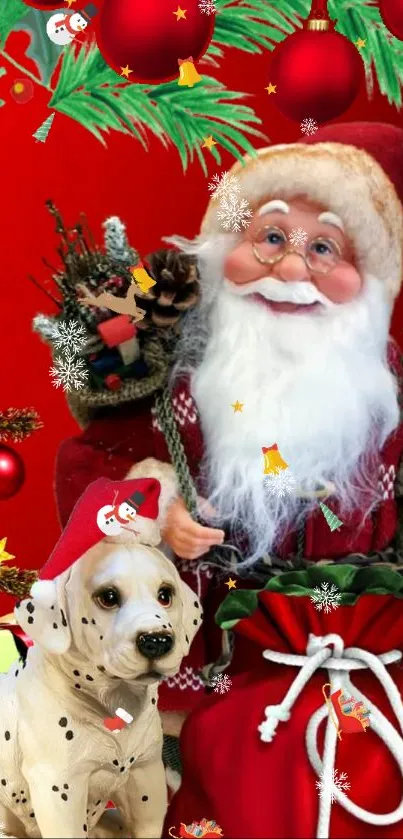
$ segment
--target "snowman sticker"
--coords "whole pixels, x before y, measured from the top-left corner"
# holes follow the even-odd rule
[[[125,530],[129,530],[138,536],[139,534],[135,526],[135,521],[139,507],[146,497],[140,492],[136,491],[128,498],[119,504],[106,505],[99,509],[97,516],[97,525],[104,534],[108,536],[114,536],[119,534]]]
[[[84,12],[75,12],[71,14],[67,14],[60,12],[51,16],[48,21],[46,27],[47,34],[50,40],[55,44],[61,46],[65,46],[69,44],[82,32],[87,28],[89,22]]]

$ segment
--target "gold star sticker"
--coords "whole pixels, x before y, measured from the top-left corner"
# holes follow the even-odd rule
[[[178,8],[176,12],[173,12],[174,15],[176,15],[177,22],[178,21],[181,19],[185,19],[186,21],[186,16],[187,10],[183,10],[179,5]]]
[[[366,39],[363,39],[359,38],[355,43],[358,49],[359,50],[365,47],[366,45]]]
[[[273,93],[276,93],[276,85],[274,85],[271,83],[264,89],[266,89],[269,95]]]
[[[9,554],[5,550],[6,543],[7,541],[7,537],[6,537],[0,540],[0,563],[8,561],[15,558],[14,555]]]
[[[207,148],[211,150],[213,146],[217,145],[217,143],[212,136],[211,134],[209,137],[205,138],[203,144],[202,148]]]
[[[227,585],[229,590],[233,588],[235,589],[236,587],[236,581],[229,578],[229,580],[225,582],[225,585]]]
[[[234,403],[232,403],[231,408],[232,406],[234,410],[234,414],[236,412],[242,412],[243,406],[244,408],[244,403],[240,403],[238,400]]]
[[[121,67],[121,74],[119,75],[126,77],[124,78],[129,78],[129,75],[133,72],[129,67],[127,64],[126,67]]]

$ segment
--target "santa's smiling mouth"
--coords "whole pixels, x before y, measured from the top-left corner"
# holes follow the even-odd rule
[[[278,313],[298,313],[302,314],[311,312],[318,309],[322,309],[323,305],[318,301],[311,304],[300,304],[289,302],[284,302],[270,301],[264,296],[258,293],[250,294],[250,299],[254,300],[258,303],[264,305],[272,311]]]

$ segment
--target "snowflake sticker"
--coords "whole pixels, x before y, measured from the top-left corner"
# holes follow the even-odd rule
[[[78,354],[87,341],[87,336],[83,325],[76,320],[73,319],[69,321],[60,323],[54,326],[54,347],[64,353],[69,351],[73,354]]]
[[[307,135],[307,136],[311,136],[315,134],[318,129],[318,125],[316,121],[309,117],[303,120],[300,125],[301,132]]]
[[[229,691],[232,685],[232,681],[227,674],[218,674],[220,675],[213,676],[211,680],[211,685],[214,689],[214,692],[219,693],[223,695]]]
[[[301,227],[296,228],[292,229],[288,237],[291,244],[295,246],[300,247],[305,245],[308,238],[307,232]]]
[[[223,229],[235,232],[239,232],[241,228],[245,228],[249,226],[252,212],[249,208],[249,202],[245,199],[239,199],[233,195],[223,199],[220,203],[220,208],[218,212],[218,218],[222,223]]]
[[[312,595],[310,595],[311,600],[314,604],[317,611],[324,611],[324,613],[330,613],[332,609],[336,609],[340,604],[341,593],[338,589],[336,585],[323,582],[320,587],[314,587]]]
[[[198,6],[201,12],[202,12],[208,15],[213,14],[216,12],[216,4],[215,0],[200,0]]]
[[[335,790],[342,792],[350,789],[351,787],[347,774],[343,772],[339,774],[337,770],[333,769],[331,777],[326,778],[323,771],[320,775],[321,780],[316,782],[316,787],[319,793],[319,797],[323,798],[328,796],[330,791],[330,797],[331,803],[335,803]]]
[[[68,392],[74,389],[79,389],[83,387],[88,377],[88,372],[84,360],[78,357],[68,349],[63,357],[55,358],[54,367],[50,367],[50,373],[53,383],[56,388],[63,387],[63,390]]]
[[[221,173],[221,175],[217,173],[213,177],[211,182],[209,183],[208,188],[212,194],[211,196],[213,200],[219,200],[221,201],[226,198],[237,196],[240,191],[240,185],[239,180],[228,172]]]
[[[287,470],[283,469],[276,474],[266,476],[264,483],[266,489],[269,495],[281,499],[294,493],[296,488],[296,483],[295,479],[288,469]]]

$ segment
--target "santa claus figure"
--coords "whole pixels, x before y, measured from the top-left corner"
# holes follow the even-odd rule
[[[65,520],[84,483],[103,473],[113,477],[158,477],[159,461],[173,464],[162,490],[172,495],[163,531],[165,546],[174,554],[185,577],[204,599],[205,624],[178,676],[168,682],[162,708],[191,713],[182,732],[183,782],[168,815],[167,826],[213,817],[228,837],[401,836],[403,828],[403,707],[402,703],[403,587],[395,541],[399,534],[397,501],[403,440],[400,412],[402,368],[399,350],[389,336],[392,312],[402,279],[403,213],[397,189],[403,196],[403,132],[391,126],[361,124],[325,127],[309,142],[265,148],[231,169],[252,209],[251,224],[238,234],[222,231],[217,200],[210,200],[199,237],[192,242],[176,237],[170,241],[197,258],[202,300],[184,320],[177,358],[166,392],[154,402],[137,405],[114,423],[97,419],[81,438],[64,444],[59,456],[58,485],[62,516]],[[325,683],[364,704],[370,710],[370,726],[357,737],[338,737],[321,693]],[[205,695],[199,670],[219,656],[221,635],[213,617],[219,605],[217,621],[223,631],[232,633],[234,652],[227,672],[233,681],[229,692]],[[282,469],[265,475],[262,453],[273,447],[281,455]],[[227,573],[238,582],[225,600]],[[110,462],[106,453],[120,439],[124,442]]]

